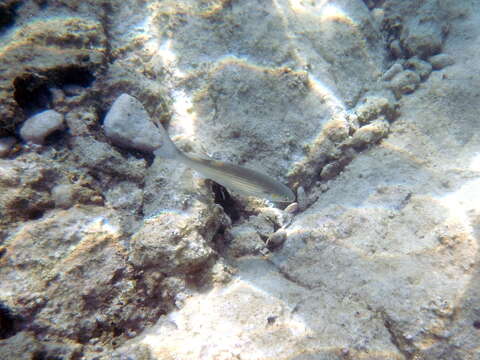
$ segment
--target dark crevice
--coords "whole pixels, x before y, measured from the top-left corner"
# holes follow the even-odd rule
[[[123,334],[124,330],[122,327],[116,326],[113,324],[111,325],[113,325],[113,329],[112,334],[113,332],[113,337],[117,337]]]
[[[403,356],[407,359],[413,359],[417,358],[408,350],[407,344],[410,345],[408,340],[404,339],[398,332],[395,328],[393,321],[387,313],[383,310],[380,312],[384,325],[388,332],[392,343]]]
[[[43,209],[33,209],[29,211],[27,215],[29,220],[37,220],[43,217],[43,216],[45,212]]]
[[[95,79],[92,72],[89,68],[76,65],[70,65],[51,69],[41,73],[27,72],[18,77],[13,81],[14,89],[14,98],[20,108],[28,115],[51,108],[52,106],[52,94],[50,88],[55,87],[60,88],[74,85],[82,87],[89,87]]]
[[[50,76],[55,85],[62,87],[68,85],[77,85],[83,87],[88,87],[92,84],[95,79],[92,73],[88,68],[75,65],[74,65],[52,70]]]
[[[63,360],[63,357],[59,356],[57,356],[49,355],[47,351],[43,350],[39,351],[36,351],[32,356],[32,360]]]
[[[215,199],[214,197],[214,202],[219,205],[223,208],[225,213],[230,217],[233,224],[240,219],[240,211],[235,201],[224,187],[212,181],[212,190],[214,193]]]
[[[20,2],[18,1],[6,1],[1,4],[0,5],[0,32],[14,24],[16,15],[16,11],[20,4]]]
[[[381,7],[384,4],[385,0],[364,0],[365,5],[371,10],[375,8]]]
[[[58,150],[62,147],[67,145],[67,141],[68,137],[66,132],[62,130],[56,130],[50,134],[45,138],[44,143],[47,146],[52,146],[57,147],[58,145],[62,145],[56,149]]]
[[[294,284],[307,290],[313,290],[322,287],[326,288],[326,285],[320,282],[315,284],[309,284],[302,281],[294,277],[284,270],[270,259],[267,259],[267,262],[274,266],[277,270],[280,275],[288,281]]]
[[[19,317],[14,315],[8,307],[1,303],[0,304],[0,339],[6,339],[11,337],[15,335],[19,331],[22,326],[23,320]]]
[[[45,78],[35,74],[25,74],[16,78],[13,83],[15,89],[14,92],[14,98],[17,103],[26,113],[28,115],[50,108],[52,104],[52,94]]]
[[[34,0],[37,5],[38,5],[40,9],[43,9],[47,7],[48,5],[48,0]]]

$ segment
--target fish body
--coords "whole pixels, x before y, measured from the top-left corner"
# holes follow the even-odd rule
[[[260,197],[275,202],[290,203],[295,201],[295,195],[292,190],[280,182],[266,174],[259,171],[230,163],[216,160],[203,158],[199,156],[185,153],[178,149],[161,125],[161,123],[158,127],[162,135],[163,145],[155,151],[155,154],[163,157],[176,160],[195,170],[204,176],[218,183],[226,188],[234,191],[242,195]]]

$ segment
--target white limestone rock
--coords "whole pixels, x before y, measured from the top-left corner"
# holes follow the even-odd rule
[[[122,94],[116,99],[105,118],[104,127],[106,135],[116,146],[148,152],[151,152],[162,145],[161,135],[158,129],[152,122],[148,114],[141,103],[137,99],[127,94]]]
[[[20,130],[20,135],[23,140],[30,143],[42,145],[44,142],[46,137],[55,131],[64,129],[64,122],[63,115],[59,113],[54,110],[46,110],[31,117],[24,122]]]

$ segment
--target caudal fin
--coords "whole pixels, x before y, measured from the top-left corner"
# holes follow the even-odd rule
[[[155,150],[154,155],[169,159],[175,159],[181,154],[180,151],[173,142],[162,125],[159,121],[154,121],[161,135],[162,145]]]

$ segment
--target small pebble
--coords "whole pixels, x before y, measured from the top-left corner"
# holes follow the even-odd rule
[[[393,118],[394,114],[394,107],[387,98],[379,96],[367,96],[361,104],[359,104],[355,110],[357,117],[357,121],[361,124],[366,124],[377,118],[381,115],[384,115],[388,118]]]
[[[405,62],[405,67],[408,69],[414,70],[420,77],[423,81],[424,80],[429,76],[432,71],[432,66],[429,62],[422,60],[415,56],[409,59]]]
[[[341,170],[341,167],[339,163],[334,161],[334,162],[326,164],[322,169],[320,173],[320,178],[323,180],[328,180],[333,178],[339,174]]]
[[[419,75],[415,72],[411,70],[405,70],[394,77],[390,82],[390,86],[394,92],[397,97],[401,96],[403,94],[407,94],[411,93],[416,90],[421,80]]]
[[[284,211],[287,213],[291,214],[295,214],[299,209],[298,203],[296,202],[294,202],[287,206]]]
[[[322,193],[323,193],[329,190],[329,185],[327,183],[324,183],[320,184],[319,188]]]
[[[276,248],[284,243],[287,237],[287,232],[283,229],[279,229],[268,237],[266,242],[266,246],[270,249]]]
[[[438,70],[442,69],[446,67],[454,64],[455,62],[454,58],[452,56],[442,53],[437,55],[436,55],[429,58],[429,61],[433,68],[433,69]]]
[[[135,149],[137,150],[151,152],[158,148],[162,145],[162,137],[159,129],[152,122],[148,114],[141,103],[133,97],[127,94],[122,94],[116,99],[105,118],[104,125],[106,136],[116,145],[121,147]]]
[[[393,57],[396,58],[401,58],[403,55],[402,47],[401,46],[399,40],[394,40],[390,45],[390,51]]]
[[[81,87],[83,86],[72,84],[65,84],[62,89],[65,94],[65,95],[71,97],[81,95],[82,92],[85,91],[85,88]]]
[[[360,148],[365,146],[376,142],[387,135],[389,130],[389,125],[387,121],[379,119],[374,121],[371,123],[362,127],[357,131],[356,131],[351,140],[351,145],[355,148]]]
[[[4,157],[8,155],[16,141],[17,140],[13,137],[1,137],[0,140],[0,157]]]
[[[381,24],[385,17],[385,12],[383,9],[379,8],[374,8],[371,13],[373,18],[377,24]]]
[[[69,184],[60,184],[53,187],[52,192],[52,197],[55,203],[55,206],[61,208],[66,209],[72,206],[74,201],[74,186]]]
[[[403,66],[399,63],[395,63],[385,72],[382,78],[383,78],[383,80],[387,81],[391,80],[394,76],[402,71],[403,71]]]
[[[308,199],[304,189],[301,185],[297,190],[297,199],[298,207],[299,211],[304,211],[308,206]]]
[[[31,117],[24,122],[20,130],[20,135],[23,140],[35,144],[42,145],[46,137],[55,131],[64,129],[64,124],[63,115],[53,110],[46,110]]]

